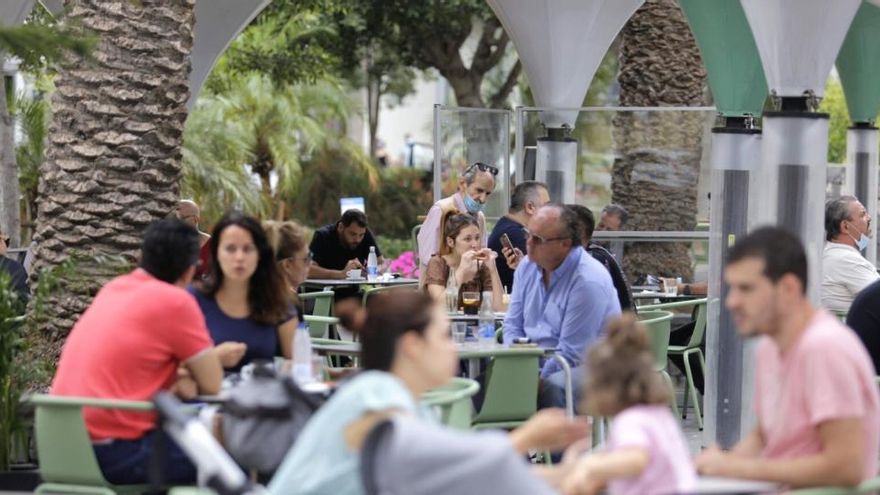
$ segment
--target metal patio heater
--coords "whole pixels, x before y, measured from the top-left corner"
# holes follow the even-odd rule
[[[750,414],[750,389],[743,386],[744,362],[748,362],[750,355],[736,332],[731,316],[723,304],[727,292],[722,277],[728,250],[737,237],[747,233],[750,208],[750,193],[761,158],[761,131],[755,126],[768,92],[757,48],[740,2],[725,0],[679,0],[701,52],[719,119],[712,131],[710,224],[708,309],[706,343],[707,375],[705,379],[705,444],[716,442],[726,449],[738,441]],[[695,401],[697,415],[699,420],[699,403]]]
[[[828,115],[815,112],[824,91],[826,79],[862,0],[740,0],[756,42],[775,109],[764,113],[763,128],[762,162],[759,185],[756,191],[758,203],[752,225],[773,224],[789,230],[800,238],[806,249],[809,264],[808,279],[808,294],[814,303],[818,303],[824,233],[824,209],[828,136]]]
[[[541,107],[566,110],[543,111],[540,116],[547,134],[538,139],[535,180],[547,182],[551,198],[556,202],[573,203],[575,199],[578,142],[570,136],[579,112],[575,110],[581,106],[590,83],[609,46],[626,21],[645,0],[487,0],[515,45],[537,103]]]

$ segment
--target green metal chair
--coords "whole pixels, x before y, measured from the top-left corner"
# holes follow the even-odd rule
[[[298,294],[300,301],[314,300],[314,306],[311,315],[304,315],[304,317],[309,316],[328,318],[333,316],[334,292],[331,290],[323,290],[325,291]],[[331,329],[331,325],[336,325],[338,321],[333,321],[317,319],[310,322],[309,328],[311,337],[328,337],[332,336]],[[309,321],[306,317],[305,321]]]
[[[864,481],[855,488],[827,487],[823,487],[807,488],[788,491],[786,493],[790,495],[858,495],[871,494],[880,491],[880,476]]]
[[[35,494],[56,493],[113,495],[119,493],[141,493],[149,487],[142,485],[113,485],[105,479],[101,471],[86,428],[82,411],[82,407],[88,407],[134,411],[153,411],[153,404],[146,402],[76,397],[53,396],[40,394],[31,396],[30,401],[35,407],[35,435],[42,482],[37,488]]]
[[[380,292],[396,290],[407,289],[418,289],[418,283],[414,283],[412,284],[404,284],[388,286],[371,287],[366,290],[363,295],[362,303],[365,307],[370,296],[377,294]]]
[[[832,310],[834,311],[831,311],[841,322],[845,324],[846,322],[848,311],[836,310]]]
[[[688,307],[694,307],[695,324],[694,331],[687,345],[668,345],[668,355],[681,355],[685,368],[687,388],[684,398],[684,404],[682,410],[682,418],[686,417],[687,407],[689,398],[693,401],[699,429],[703,430],[703,419],[698,392],[694,384],[693,373],[690,362],[690,355],[697,355],[703,376],[706,376],[705,370],[706,368],[704,355],[700,347],[704,339],[707,321],[707,298],[651,305],[641,307],[647,310],[664,310]]]
[[[671,321],[673,316],[671,312],[654,310],[650,311],[644,311],[640,310],[638,317],[643,325],[645,325],[650,342],[654,364],[654,368],[663,378],[668,385],[671,393],[671,400],[670,405],[676,415],[679,413],[675,396],[675,389],[670,376],[667,370],[668,364],[668,356],[667,351],[669,344],[669,337],[671,329]]]
[[[487,350],[483,356],[479,352],[470,353],[469,357],[488,357],[490,361],[485,375],[485,393],[482,407],[473,419],[472,427],[476,429],[494,428],[503,429],[515,428],[523,423],[536,412],[539,380],[539,360],[544,354],[544,350],[536,347],[523,347]]]
[[[472,417],[472,404],[471,399],[480,389],[479,383],[472,379],[455,377],[447,385],[428,391],[421,396],[421,404],[439,408],[441,421],[444,425],[461,430],[470,429]]]

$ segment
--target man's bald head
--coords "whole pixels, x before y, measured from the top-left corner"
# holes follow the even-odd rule
[[[200,220],[200,210],[197,204],[191,200],[186,199],[178,201],[176,209],[177,217],[181,220],[197,228]]]

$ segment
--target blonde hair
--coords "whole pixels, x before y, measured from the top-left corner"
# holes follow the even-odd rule
[[[304,248],[306,244],[305,233],[304,229],[297,223],[293,221],[263,221],[263,227],[266,233],[268,242],[273,251],[275,261],[279,262],[286,259],[294,257],[297,252]]]
[[[632,312],[626,312],[608,323],[605,337],[589,349],[587,357],[587,380],[584,392],[585,397],[582,407],[592,414],[603,416],[612,416],[632,406],[639,405],[668,403],[670,399],[670,392],[659,372],[655,370],[648,336],[644,326]]]

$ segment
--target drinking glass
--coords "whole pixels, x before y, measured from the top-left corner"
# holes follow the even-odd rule
[[[479,292],[466,291],[462,293],[462,303],[465,314],[471,315],[475,315],[478,313],[480,304],[480,296]]]
[[[458,301],[458,291],[454,289],[446,289],[446,302],[447,312],[453,314],[459,312]]]
[[[467,330],[467,322],[452,322],[452,336],[454,344],[462,344],[465,342]]]

